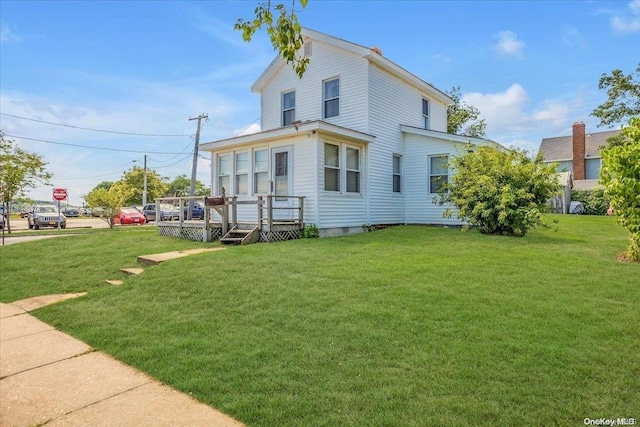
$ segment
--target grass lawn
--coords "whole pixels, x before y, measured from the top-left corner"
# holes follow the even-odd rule
[[[135,266],[136,255],[211,245],[158,237],[156,228],[130,228],[0,247],[1,288],[0,301],[7,302],[36,295],[87,290],[88,296],[33,311],[36,316],[168,384],[252,426],[423,426],[444,423],[451,425],[583,425],[584,418],[640,418],[640,264],[618,262],[615,257],[627,246],[628,233],[608,217],[552,216],[559,220],[558,231],[539,229],[518,239],[443,228],[404,226],[354,236],[251,245],[177,259],[149,268],[138,277],[126,277],[124,286],[106,286],[104,279],[120,277],[119,268]]]

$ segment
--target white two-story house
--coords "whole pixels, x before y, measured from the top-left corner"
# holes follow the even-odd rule
[[[447,106],[453,102],[446,94],[384,57],[377,48],[368,48],[305,28],[303,52],[311,61],[303,77],[299,78],[288,64],[277,57],[260,76],[250,89],[261,98],[261,132],[201,144],[199,149],[212,153],[212,193],[237,196],[241,200],[259,195],[304,196],[304,223],[316,225],[324,236],[362,231],[364,225],[399,224],[460,224],[456,218],[447,219],[442,216],[445,207],[432,203],[440,185],[448,180],[450,172],[446,166],[449,157],[464,152],[468,142],[478,145],[494,144],[487,140],[447,134]],[[290,199],[274,198],[281,204],[291,203]]]

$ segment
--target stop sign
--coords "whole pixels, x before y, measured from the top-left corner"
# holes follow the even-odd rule
[[[53,191],[53,198],[58,201],[62,201],[66,199],[67,197],[67,190],[64,188],[54,188]]]

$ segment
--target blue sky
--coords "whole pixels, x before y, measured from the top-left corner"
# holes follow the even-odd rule
[[[252,43],[242,42],[241,34],[232,29],[237,18],[250,18],[258,1],[0,1],[0,128],[23,148],[43,155],[54,175],[53,186],[68,188],[72,204],[82,205],[81,197],[102,181],[114,181],[148,155],[148,167],[167,177],[190,175],[195,122],[187,120],[205,112],[210,116],[201,133],[201,143],[259,129],[259,98],[248,89],[275,56],[266,34],[258,34]],[[573,121],[585,121],[588,131],[598,131],[597,120],[588,114],[607,97],[598,87],[599,76],[617,68],[629,75],[640,63],[640,1],[345,1],[309,0],[309,6],[298,14],[303,26],[366,46],[378,46],[386,57],[443,91],[459,85],[466,101],[480,109],[487,122],[487,136],[506,145],[536,151],[542,137],[569,135]],[[209,185],[209,160],[200,158],[197,178]],[[32,198],[50,200],[52,187],[42,187],[29,193]],[[139,134],[183,136],[144,136],[88,131],[78,127]],[[102,150],[53,143],[109,148]],[[13,116],[66,125],[46,124]]]

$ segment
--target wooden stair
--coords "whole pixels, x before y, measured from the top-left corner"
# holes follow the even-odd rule
[[[243,245],[248,244],[255,243],[259,241],[260,235],[259,226],[251,229],[240,229],[236,227],[233,228],[219,240],[223,244],[228,244]]]

